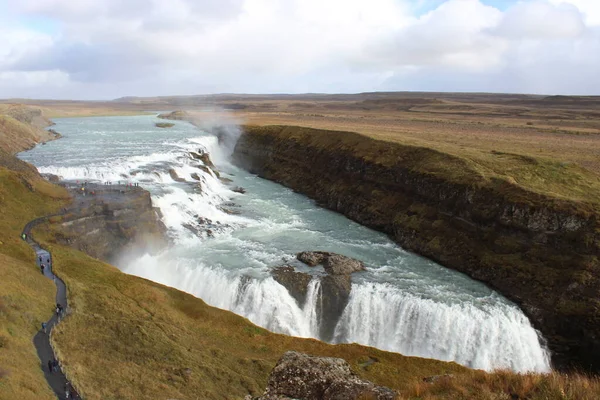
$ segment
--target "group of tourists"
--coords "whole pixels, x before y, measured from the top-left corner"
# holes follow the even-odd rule
[[[50,257],[47,257],[46,260],[46,264],[44,264],[43,257],[41,256],[38,257],[40,269],[42,274],[45,274],[45,271],[46,267],[51,268],[51,262]]]
[[[60,321],[61,318],[64,311],[64,310],[63,306],[59,303],[57,303],[56,306],[55,310],[58,320]]]
[[[81,193],[83,196],[90,195],[96,195],[96,191],[94,190],[88,191],[87,186],[87,182],[84,186],[82,183],[82,186],[80,188]]]
[[[139,183],[135,182],[131,183],[128,182],[123,184],[124,185],[127,187],[139,187]],[[108,181],[104,182],[104,185],[109,185],[109,186],[114,184],[115,183],[111,181]],[[118,185],[122,185],[121,181],[119,181],[115,184]]]

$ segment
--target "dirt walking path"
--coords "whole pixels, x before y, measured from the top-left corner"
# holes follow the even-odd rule
[[[58,304],[63,308],[61,312],[54,312],[52,316],[46,323],[45,333],[40,325],[40,331],[34,336],[33,341],[37,351],[46,380],[59,399],[80,399],[80,397],[76,392],[65,375],[51,345],[50,338],[53,329],[68,313],[68,303],[65,283],[57,276],[52,272],[52,257],[50,253],[44,249],[32,238],[30,233],[33,227],[46,221],[50,216],[47,216],[30,221],[24,228],[21,236],[32,248],[36,253],[36,263],[41,273],[43,264],[43,272],[45,277],[53,280],[57,288],[55,309]],[[52,368],[48,361],[58,361],[58,365]],[[69,393],[67,398],[67,389]]]

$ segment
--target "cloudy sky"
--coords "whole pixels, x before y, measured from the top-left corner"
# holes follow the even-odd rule
[[[401,91],[471,91],[558,94],[600,94],[600,0],[206,0],[0,0],[0,98],[108,99],[129,95],[142,96],[233,92],[242,93]]]

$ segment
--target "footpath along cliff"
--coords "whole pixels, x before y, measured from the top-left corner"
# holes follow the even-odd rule
[[[600,283],[599,276],[600,233],[599,214],[595,205],[559,199],[528,191],[507,180],[486,177],[476,174],[463,159],[428,149],[375,140],[359,134],[284,126],[250,127],[240,138],[234,151],[234,160],[238,165],[260,176],[283,184],[318,201],[323,206],[341,213],[360,223],[388,234],[400,245],[486,283],[520,305],[548,342],[555,366],[560,368],[573,367],[600,370]]]

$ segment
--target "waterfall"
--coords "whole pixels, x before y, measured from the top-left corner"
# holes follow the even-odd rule
[[[549,356],[541,346],[537,333],[520,310],[511,305],[487,307],[465,303],[459,304],[446,304],[428,299],[423,299],[401,291],[386,284],[370,283],[353,286],[349,302],[337,325],[334,337],[335,343],[354,342],[408,355],[451,361],[474,368],[487,370],[506,369],[522,372],[530,371],[545,372],[549,370]]]
[[[309,283],[305,303],[300,306],[286,289],[270,277],[270,269],[306,246],[328,246],[334,251],[363,256],[371,267],[354,280],[348,304],[337,322],[333,342],[338,343],[354,342],[408,355],[452,361],[471,367],[488,370],[503,368],[521,372],[550,370],[549,356],[529,321],[519,309],[483,286],[442,268],[424,263],[383,237],[336,215],[329,213],[297,195],[267,183],[227,164],[228,148],[219,147],[219,141],[230,145],[238,132],[217,130],[217,136],[204,134],[177,140],[156,138],[146,153],[139,155],[139,143],[149,139],[145,136],[121,143],[119,156],[98,157],[92,163],[65,157],[76,150],[66,149],[57,155],[49,150],[54,146],[68,146],[66,138],[39,149],[50,162],[38,168],[41,172],[59,175],[66,179],[139,182],[151,192],[154,205],[160,208],[174,245],[160,254],[143,256],[119,265],[123,271],[182,290],[202,299],[213,306],[232,311],[269,330],[293,336],[319,338],[323,294],[318,272]],[[248,194],[242,197],[188,155],[200,148],[210,153],[214,163],[230,170],[234,185],[251,185]],[[108,142],[91,130],[83,142],[91,149],[81,155],[102,155]],[[241,215],[223,212],[222,205],[232,203],[243,211]],[[81,134],[83,127],[67,119],[63,124],[73,124],[71,135]],[[175,182],[169,172],[170,168],[189,182]],[[140,116],[131,123],[149,124]],[[211,238],[197,233],[210,228]],[[173,131],[159,131],[156,135],[173,135]],[[111,140],[124,140],[120,131]],[[61,131],[70,132],[65,127],[56,127]],[[189,129],[182,123],[179,129]]]
[[[321,281],[317,278],[313,278],[309,283],[308,289],[305,303],[303,307],[303,312],[309,325],[309,329],[311,333],[311,337],[318,338],[320,319],[317,311],[321,309]]]

